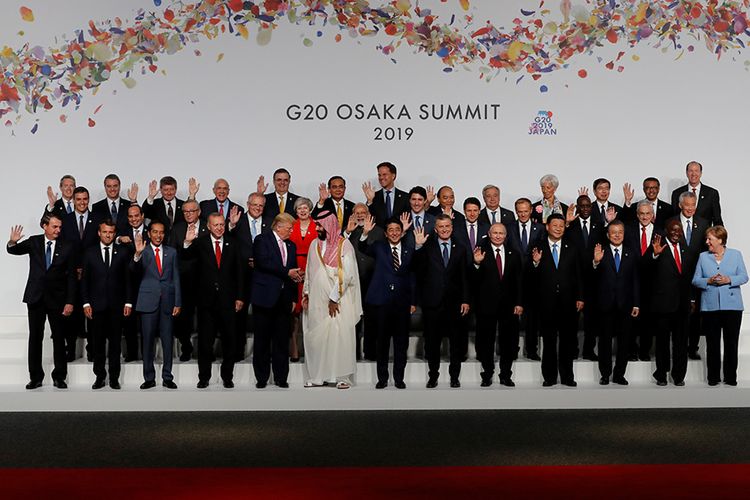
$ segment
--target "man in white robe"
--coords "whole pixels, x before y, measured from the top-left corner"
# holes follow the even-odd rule
[[[346,389],[352,385],[352,376],[356,370],[356,338],[355,327],[362,313],[360,286],[355,252],[350,242],[341,236],[335,213],[327,212],[320,215],[315,223],[319,238],[311,244],[309,250],[302,298],[305,363],[308,375],[305,387],[313,387],[335,382],[337,388]]]

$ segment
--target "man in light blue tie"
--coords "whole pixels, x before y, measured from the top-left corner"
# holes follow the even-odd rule
[[[405,191],[400,190],[395,187],[395,182],[397,175],[397,170],[395,165],[389,162],[382,162],[377,166],[378,178],[378,182],[381,186],[381,190],[375,191],[369,181],[364,183],[362,188],[367,200],[367,205],[371,213],[375,218],[377,225],[384,229],[387,221],[394,217],[398,217],[403,213],[409,211],[408,195]]]
[[[76,179],[71,175],[67,174],[61,177],[59,184],[60,192],[60,199],[57,198],[57,193],[54,192],[52,186],[48,186],[47,190],[48,204],[45,208],[45,213],[53,214],[57,216],[61,219],[67,214],[72,212],[74,208],[73,192],[76,187]]]

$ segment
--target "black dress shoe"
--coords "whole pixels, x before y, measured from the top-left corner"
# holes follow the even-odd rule
[[[401,381],[396,381],[394,384],[397,389],[406,389],[406,385],[405,382]]]
[[[280,388],[289,388],[289,386],[288,382],[284,381],[280,382],[275,383],[276,386]]]
[[[492,385],[492,380],[487,378],[483,378],[480,384],[480,387],[488,387]]]
[[[76,358],[75,353],[68,353],[66,356],[66,361],[69,363],[74,362]]]
[[[543,381],[543,387],[551,387],[557,384],[557,382],[555,381],[545,381],[547,380]]]
[[[88,362],[92,362],[94,361],[93,356],[93,355],[88,354],[87,356],[87,360]]]
[[[146,381],[140,385],[140,389],[144,390],[147,389],[154,388],[156,385],[155,381],[151,380],[152,381]]]
[[[460,388],[461,386],[460,381],[457,379],[451,379],[450,383],[450,387],[453,388]]]
[[[53,383],[54,387],[58,388],[59,389],[67,389],[68,387],[67,383],[63,380],[54,380]]]
[[[525,357],[527,357],[527,359],[535,361],[541,361],[541,360],[540,356],[536,353],[532,353],[534,354],[529,354]]]
[[[651,360],[651,359],[650,355],[647,354],[639,356],[639,360],[642,361],[650,362]]]
[[[182,362],[186,362],[190,361],[192,356],[191,355],[190,353],[182,353],[179,358],[180,361]]]
[[[199,389],[204,389],[208,387],[209,386],[209,382],[206,380],[199,380],[199,381],[196,386]]]
[[[573,380],[568,380],[566,381],[561,381],[562,384],[568,387],[577,387],[577,383]]]
[[[602,385],[609,385],[610,379],[609,381],[609,377],[602,376],[599,381],[599,384]]]
[[[265,388],[267,386],[267,382],[265,382],[258,381],[255,386],[257,387],[255,388],[261,389]]]
[[[628,382],[625,378],[621,376],[619,377],[615,377],[612,379],[613,383],[620,385],[626,386],[630,384]]]
[[[674,382],[674,385],[678,387],[682,387],[685,386],[685,382],[683,381],[678,381]]]
[[[720,383],[717,381],[708,381],[708,386],[716,386]]]
[[[31,390],[42,387],[42,381],[33,381],[33,380],[28,383],[25,387],[27,390]]]
[[[223,383],[224,388],[230,389],[234,388],[234,384],[232,380],[224,380]]]
[[[510,378],[506,377],[501,377],[500,380],[500,384],[507,387],[515,387],[515,383]]]
[[[438,383],[438,381],[437,377],[430,377],[427,382],[426,384],[426,388],[428,388],[428,389],[437,387]]]
[[[699,355],[697,351],[690,351],[688,354],[688,358],[691,360],[701,360],[701,356]]]
[[[724,384],[726,385],[733,386],[737,386],[737,381],[726,381],[725,379]]]
[[[376,389],[384,389],[387,385],[387,381],[378,381],[375,386]]]
[[[656,381],[656,385],[659,386],[665,386],[667,385],[667,381],[662,379],[657,379]]]
[[[630,355],[628,359],[629,362],[637,362],[639,359],[637,355]]]
[[[103,388],[106,386],[105,379],[101,379],[97,378],[91,388],[95,390]]]
[[[598,356],[594,353],[586,353],[583,355],[583,359],[586,360],[593,361],[597,361],[599,360]]]
[[[172,380],[167,380],[162,382],[162,386],[169,389],[177,389],[177,387],[176,383]]]
[[[294,363],[298,363],[300,361],[300,357],[290,357],[289,362]]]
[[[116,390],[120,390],[121,388],[121,387],[120,383],[116,380],[112,381],[112,379],[109,384],[110,388]]]

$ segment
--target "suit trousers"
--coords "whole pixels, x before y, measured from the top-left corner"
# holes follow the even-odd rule
[[[476,341],[477,359],[481,362],[483,371],[481,375],[483,379],[491,379],[494,374],[494,355],[496,335],[499,339],[500,361],[499,359],[500,378],[504,379],[512,377],[512,365],[518,351],[519,339],[519,318],[513,314],[512,310],[498,310],[491,314],[479,311],[476,315]],[[499,336],[497,333],[499,325]]]
[[[559,371],[561,381],[566,382],[574,381],[573,362],[577,349],[577,332],[578,314],[573,303],[562,304],[558,299],[551,310],[540,311],[540,328],[544,344],[543,347],[541,368],[544,381],[556,383]],[[559,338],[559,352],[558,349],[558,336]]]
[[[703,317],[700,310],[700,300],[696,301],[696,306],[695,311],[691,312],[688,324],[688,352],[697,352],[699,348],[700,336],[706,332],[702,322]]]
[[[599,344],[598,361],[600,373],[602,377],[609,377],[613,375],[615,378],[624,377],[627,367],[629,352],[632,322],[631,309],[627,310],[614,309],[610,311],[598,311],[597,315],[600,321],[601,328],[599,340]],[[616,360],[613,374],[612,359],[612,342],[614,338],[617,343]]]
[[[130,316],[122,319],[123,334],[125,339],[125,349],[124,356],[126,361],[133,361],[138,359],[139,353],[139,349],[140,317],[140,313],[136,313],[134,309]]]
[[[141,318],[143,345],[142,349],[143,355],[143,372],[145,381],[155,381],[154,357],[155,355],[154,344],[156,336],[160,338],[163,354],[162,377],[162,381],[169,381],[173,380],[172,368],[173,358],[173,321],[172,310],[164,307],[160,304],[159,308],[153,312],[141,312]]]
[[[449,372],[451,379],[458,379],[460,375],[461,365],[466,353],[464,348],[466,344],[464,329],[460,325],[460,304],[450,304],[442,307],[434,308],[423,307],[424,336],[425,340],[425,356],[428,362],[429,378],[438,378],[441,359],[441,345],[443,337],[448,337],[450,357]]]
[[[93,354],[91,351],[92,340],[90,332],[87,331],[87,321],[82,309],[82,304],[78,303],[74,305],[74,309],[71,315],[67,317],[63,317],[63,322],[65,330],[65,337],[68,359],[75,359],[78,338],[86,338],[86,343],[85,351],[88,356]]]
[[[588,357],[595,353],[597,335],[600,322],[597,311],[590,309],[586,309],[581,313],[583,316],[583,326],[584,334],[582,350],[582,356]],[[578,348],[576,345],[576,355],[578,352]],[[593,303],[592,299],[589,303]]]
[[[636,356],[642,359],[649,359],[655,333],[655,326],[658,320],[656,315],[642,306],[638,318],[633,318],[632,324],[629,354],[632,358]]]
[[[198,352],[199,380],[208,382],[211,378],[212,366],[214,355],[214,345],[217,333],[221,332],[222,357],[221,372],[221,378],[225,381],[233,381],[233,371],[236,358],[235,350],[236,344],[235,336],[236,332],[236,314],[234,308],[217,305],[210,307],[198,307]]]
[[[371,305],[369,309],[376,327],[377,336],[376,345],[377,376],[379,382],[387,382],[389,378],[389,357],[391,338],[393,342],[393,377],[395,382],[403,382],[407,357],[407,353],[409,342],[410,318],[410,304],[390,304],[377,306]]]
[[[670,338],[672,347],[671,358],[672,363],[671,372],[674,383],[683,381],[687,371],[688,325],[689,318],[687,308],[670,313],[662,313],[658,315],[658,329],[656,337],[656,371],[653,376],[658,380],[666,380],[667,374],[670,370]]]
[[[253,304],[253,313],[255,320],[255,327],[253,353],[253,368],[257,382],[268,382],[272,368],[275,383],[287,382],[289,367],[289,342],[291,334],[291,302],[278,300],[274,306],[270,308],[263,307]]]
[[[538,353],[538,344],[540,323],[538,309],[534,306],[528,306],[524,308],[522,319],[524,327],[524,349],[527,357]]]
[[[181,289],[182,305],[180,315],[175,318],[174,323],[174,335],[179,341],[182,354],[191,355],[193,351],[192,338],[192,334],[195,330],[196,300],[196,292],[195,287],[186,287],[183,281]],[[183,279],[181,274],[181,280]]]
[[[105,379],[107,375],[106,363],[108,359],[110,381],[115,381],[119,379],[121,367],[120,363],[123,308],[117,308],[94,312],[91,320],[89,321],[93,343],[93,351],[94,361],[93,370],[97,379]]]
[[[738,351],[738,345],[742,316],[742,311],[731,310],[703,312],[703,322],[706,333],[707,357],[707,381],[712,382],[719,382],[722,364],[721,353],[721,338],[723,333],[724,346],[723,363],[723,380],[728,383],[736,383],[737,379]]]
[[[27,304],[29,330],[28,351],[28,368],[30,376],[30,381],[39,382],[43,381],[45,375],[42,366],[42,353],[45,325],[45,321],[49,320],[52,337],[54,366],[52,373],[53,380],[65,380],[67,376],[66,343],[64,319],[61,308],[49,308],[41,301],[33,304]]]
[[[371,360],[377,358],[377,340],[379,336],[379,321],[377,317],[378,312],[376,310],[378,306],[375,306],[365,303],[363,297],[363,315],[361,320],[358,325],[362,332],[362,353],[365,359]]]
[[[249,317],[249,301],[245,300],[242,309],[238,312],[235,313],[235,318],[234,322],[235,326],[235,347],[234,351],[235,357],[235,362],[244,361],[247,344],[248,323]]]

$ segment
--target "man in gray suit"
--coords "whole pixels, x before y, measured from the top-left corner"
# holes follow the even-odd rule
[[[135,242],[135,253],[132,267],[141,274],[141,279],[136,304],[136,311],[141,313],[143,345],[143,362],[144,382],[139,388],[146,389],[155,387],[154,350],[154,339],[158,332],[161,342],[163,354],[162,385],[170,389],[176,389],[172,374],[173,338],[172,334],[174,317],[180,314],[181,302],[180,279],[177,261],[176,249],[162,245],[165,234],[164,224],[154,220],[149,226],[149,243],[137,234]]]

